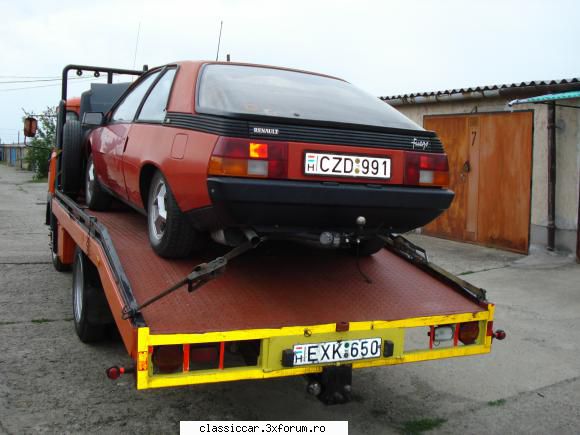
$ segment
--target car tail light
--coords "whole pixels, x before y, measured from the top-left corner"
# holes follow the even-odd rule
[[[459,326],[459,332],[458,337],[461,342],[466,345],[475,343],[479,335],[479,322],[471,322],[461,323]]]
[[[273,141],[254,141],[250,139],[219,137],[211,157],[208,171],[209,175],[267,178],[287,178],[288,168],[288,143]]]
[[[405,152],[405,184],[410,185],[435,186],[446,187],[449,183],[449,170],[447,156],[444,154],[437,154],[413,152]]]

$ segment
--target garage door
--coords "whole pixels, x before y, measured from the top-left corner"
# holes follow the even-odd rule
[[[437,132],[448,154],[450,170],[450,187],[457,195],[449,210],[424,228],[424,232],[431,235],[463,241],[468,241],[527,254],[529,241],[533,113],[526,112],[442,116],[424,116],[424,128]]]

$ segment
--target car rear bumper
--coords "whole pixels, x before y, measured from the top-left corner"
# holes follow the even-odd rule
[[[246,225],[265,230],[303,229],[310,230],[351,230],[356,228],[355,220],[359,216],[364,216],[367,220],[367,229],[380,228],[385,231],[402,232],[424,225],[432,220],[449,207],[454,196],[453,191],[437,188],[331,183],[254,179],[227,177],[209,177],[208,188],[213,205],[210,211],[212,226],[233,226]]]

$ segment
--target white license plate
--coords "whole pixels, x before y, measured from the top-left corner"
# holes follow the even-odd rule
[[[391,159],[367,156],[317,153],[311,152],[305,152],[304,171],[306,175],[336,176],[341,177],[366,178],[389,179],[391,176]]]
[[[361,339],[304,344],[298,344],[293,347],[294,355],[294,366],[314,364],[320,364],[373,358],[377,358],[381,356],[381,350],[382,338],[370,338],[368,339]]]

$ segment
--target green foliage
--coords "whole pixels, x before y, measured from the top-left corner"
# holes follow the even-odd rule
[[[505,404],[506,402],[506,400],[504,399],[499,399],[494,401],[490,401],[486,404],[488,404],[488,406],[501,406]]]
[[[47,107],[47,109],[37,116],[38,124],[37,133],[35,137],[27,142],[30,147],[27,151],[26,161],[30,164],[30,169],[34,171],[34,180],[46,178],[48,174],[49,160],[51,151],[55,144],[57,114],[56,107]],[[25,110],[26,116],[30,115]]]
[[[409,421],[405,422],[402,429],[402,433],[411,435],[420,434],[424,432],[432,430],[437,428],[447,421],[446,419],[438,418],[431,419],[427,418],[423,419]]]

